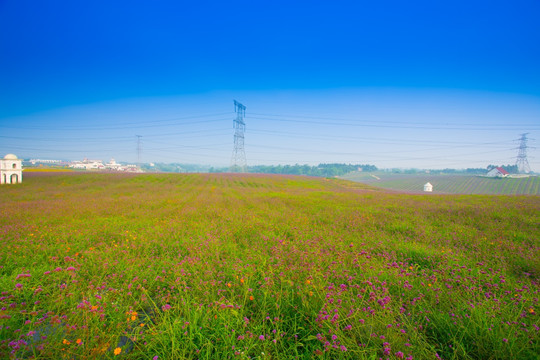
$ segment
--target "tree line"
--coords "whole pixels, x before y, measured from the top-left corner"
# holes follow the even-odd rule
[[[301,175],[323,177],[332,177],[344,175],[351,172],[358,171],[372,172],[377,170],[376,166],[367,164],[357,165],[347,164],[332,163],[328,164],[320,164],[316,166],[302,165],[298,164],[292,165],[263,165],[249,166],[248,172],[253,173],[283,174],[296,175]]]

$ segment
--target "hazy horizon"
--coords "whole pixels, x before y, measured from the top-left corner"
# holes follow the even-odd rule
[[[498,2],[456,2],[440,5],[425,0],[414,4],[391,1],[378,4],[344,1],[333,4],[322,2],[273,2],[268,4],[245,2],[162,2],[154,4],[121,1],[78,4],[67,1],[47,3],[7,0],[0,4],[0,156],[11,152],[22,158],[81,160],[85,158],[137,162],[137,135],[141,140],[141,162],[186,163],[229,167],[233,149],[233,98],[246,106],[245,151],[248,165],[270,165],[336,163],[371,164],[379,168],[460,169],[515,164],[521,133],[529,133],[528,160],[532,171],[540,172],[540,47],[539,3],[534,1]]]

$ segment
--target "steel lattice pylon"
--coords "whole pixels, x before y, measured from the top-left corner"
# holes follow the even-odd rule
[[[244,120],[246,107],[234,99],[234,105],[235,109],[236,117],[233,121],[233,128],[235,129],[234,138],[234,145],[231,163],[230,172],[246,172],[247,168],[246,156],[245,155],[244,142],[245,124]]]
[[[528,162],[527,155],[527,137],[528,133],[523,133],[525,134],[521,134],[520,143],[518,154],[516,161],[517,168],[519,173],[530,173],[531,171],[530,166]]]

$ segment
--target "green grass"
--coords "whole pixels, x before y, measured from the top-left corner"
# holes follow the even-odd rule
[[[536,359],[539,352],[538,300],[540,269],[540,196],[436,195],[428,196],[391,193],[350,181],[284,176],[213,174],[94,174],[34,173],[25,177],[23,184],[0,187],[0,234],[3,246],[0,251],[0,358],[69,359],[103,358],[158,359],[377,359],[381,358],[506,359]]]

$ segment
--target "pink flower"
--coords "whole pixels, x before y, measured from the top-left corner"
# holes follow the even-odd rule
[[[18,283],[14,286],[18,289],[20,289],[24,286],[22,284]]]
[[[162,310],[165,311],[172,309],[170,308],[172,307],[168,304],[166,304],[162,306]]]
[[[260,335],[259,338],[260,340],[264,340],[265,339],[264,335]]]

